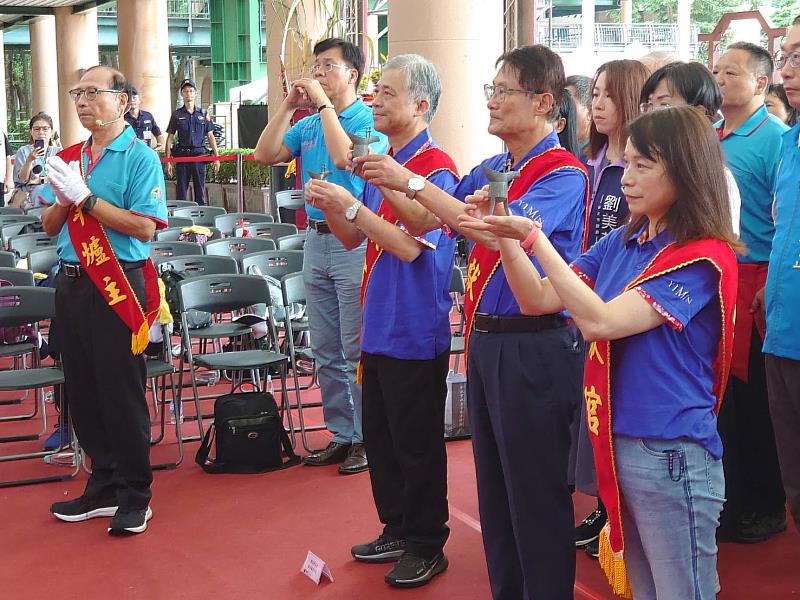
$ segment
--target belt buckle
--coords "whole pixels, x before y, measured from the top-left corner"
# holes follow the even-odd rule
[[[473,324],[473,331],[483,333],[489,333],[489,330],[478,327],[478,322],[488,317],[488,315],[482,314],[476,314]]]
[[[63,263],[64,271],[67,276],[75,278],[81,276],[81,266],[77,264]]]

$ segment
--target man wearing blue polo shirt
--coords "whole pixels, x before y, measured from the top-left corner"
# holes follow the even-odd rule
[[[88,70],[71,93],[81,124],[92,133],[88,141],[67,148],[47,161],[49,184],[41,191],[42,202],[49,205],[42,215],[43,230],[56,237],[60,268],[56,281],[56,316],[59,322],[66,392],[74,428],[82,447],[92,459],[92,473],[83,494],[77,499],[53,503],[50,511],[60,520],[73,522],[111,515],[109,533],[117,535],[143,533],[152,514],[150,506],[152,474],[149,461],[150,417],[145,395],[145,364],[142,352],[147,341],[146,331],[158,304],[157,276],[148,256],[151,237],[156,229],[167,225],[163,175],[157,154],[140,141],[122,118],[127,102],[127,82],[121,72],[99,65]]]
[[[368,469],[361,424],[361,388],[356,383],[356,368],[359,356],[360,307],[359,296],[365,246],[349,253],[333,235],[322,211],[306,203],[308,229],[304,252],[304,279],[307,295],[312,349],[317,366],[325,423],[333,438],[326,448],[315,452],[303,460],[307,466],[320,466],[340,463],[339,472],[345,474],[356,473]],[[259,162],[273,164],[300,157],[303,184],[309,180],[308,172],[329,172],[327,180],[343,187],[357,198],[363,189],[365,183],[346,169],[351,144],[347,132],[361,136],[374,135],[372,112],[355,94],[364,69],[364,57],[359,48],[345,40],[331,38],[318,42],[313,51],[315,59],[311,69],[311,77],[293,81],[289,93],[260,136],[253,155]],[[312,108],[318,112],[291,125],[292,115],[299,108]],[[378,135],[382,139],[371,147],[380,154],[386,150],[385,136]]]
[[[764,541],[785,529],[785,500],[768,404],[764,357],[761,349],[764,330],[763,293],[758,293],[764,286],[774,231],[771,209],[777,166],[780,160],[781,137],[788,127],[769,113],[764,105],[764,94],[773,72],[772,58],[764,48],[747,42],[738,42],[730,45],[712,70],[722,91],[724,120],[716,124],[725,157],[737,183],[741,195],[740,236],[747,247],[747,254],[739,256],[739,278],[731,381],[719,414],[719,428],[723,441],[727,501],[721,519],[719,539],[748,543]]]
[[[782,159],[777,177],[775,197],[775,231],[765,292],[767,331],[764,345],[770,408],[779,456],[783,481],[789,507],[796,526],[800,529],[800,335],[800,238],[800,195],[797,190],[800,179],[800,124],[784,134]],[[777,61],[790,105],[800,109],[800,17],[796,17],[784,38],[782,52]]]

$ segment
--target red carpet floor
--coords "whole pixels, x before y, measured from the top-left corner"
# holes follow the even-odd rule
[[[372,539],[379,531],[367,474],[340,476],[333,467],[314,468],[302,467],[260,475],[207,475],[192,461],[197,442],[186,444],[186,459],[179,469],[155,473],[152,522],[145,534],[130,538],[112,538],[106,534],[107,518],[72,524],[56,521],[47,510],[52,501],[79,496],[85,484],[85,472],[72,481],[0,489],[0,596],[3,600],[124,599],[162,600],[213,598],[238,599],[339,599],[370,600],[394,597],[421,599],[484,599],[490,597],[479,529],[475,480],[470,441],[448,443],[451,536],[446,549],[451,568],[424,589],[394,590],[384,584],[383,575],[389,566],[356,564],[349,556],[349,546]],[[721,600],[788,600],[800,597],[800,536],[793,528],[766,543],[753,546],[722,544],[720,554]],[[575,599],[598,600],[612,598],[596,563],[578,551]],[[316,585],[299,572],[308,549],[329,563],[336,582]],[[37,461],[0,463],[0,477],[49,474],[63,469]],[[152,460],[157,463],[172,456],[176,448],[173,435],[153,449]],[[0,444],[1,452],[39,446],[40,442]],[[576,516],[583,516],[591,507],[591,499],[577,496]],[[323,432],[312,434],[312,446],[323,446],[328,438]],[[2,423],[0,430],[18,432],[28,425]],[[309,411],[312,422],[320,419],[319,409]],[[0,415],[18,409],[0,406]],[[192,423],[185,423],[185,432],[194,433]],[[304,395],[313,400],[319,393],[311,392]]]

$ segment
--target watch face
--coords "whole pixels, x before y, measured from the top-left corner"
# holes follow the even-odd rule
[[[423,189],[425,184],[425,180],[418,176],[417,177],[413,177],[409,179],[408,184],[408,188],[414,191],[419,191]]]

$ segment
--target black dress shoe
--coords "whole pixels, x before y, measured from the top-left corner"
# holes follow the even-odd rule
[[[763,542],[786,530],[787,526],[784,512],[769,515],[759,515],[744,523],[734,535],[732,541],[747,544]]]
[[[303,459],[304,464],[311,466],[322,466],[336,464],[340,463],[347,458],[351,445],[334,442],[330,442],[326,448],[319,451],[308,456]]]
[[[339,467],[339,473],[344,474],[354,474],[368,470],[368,464],[365,447],[363,443],[356,443],[351,446],[346,459],[342,463]]]

